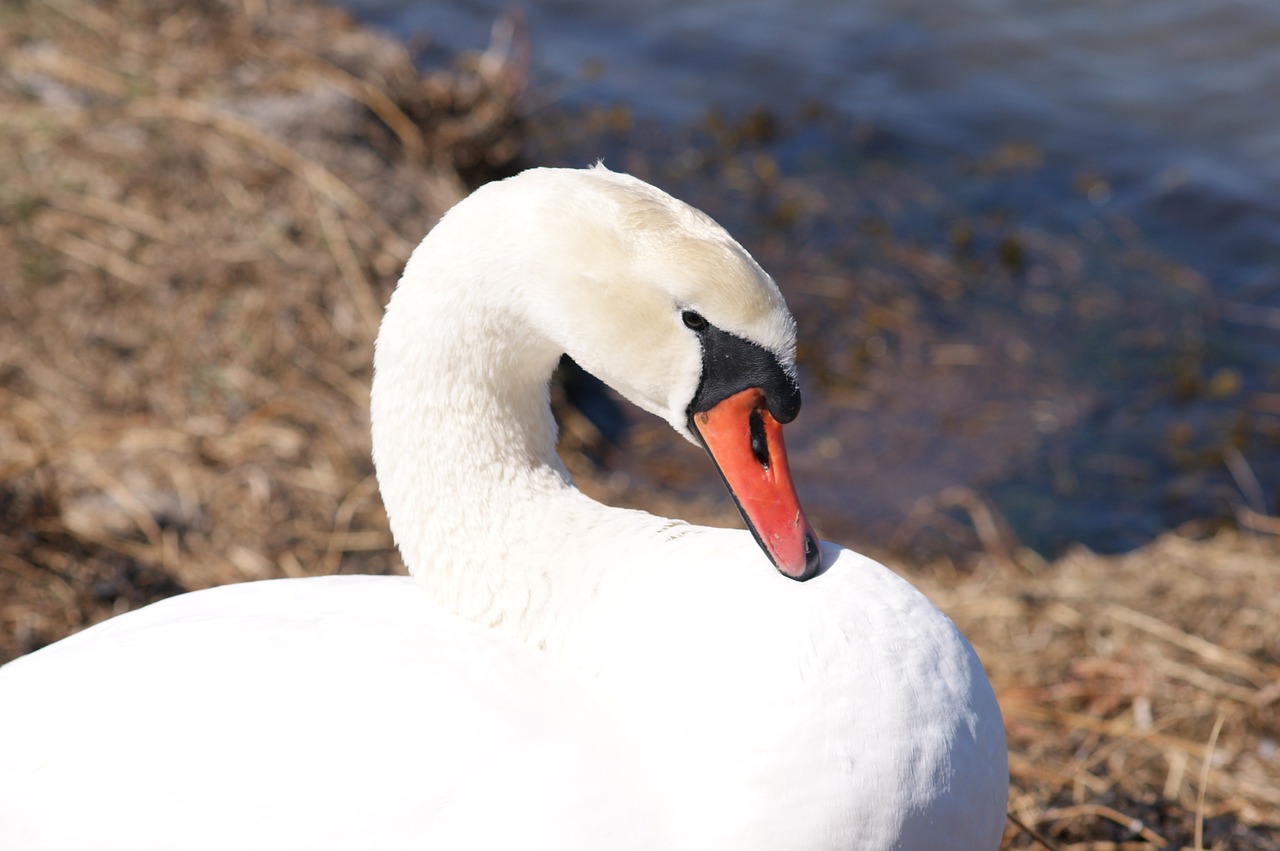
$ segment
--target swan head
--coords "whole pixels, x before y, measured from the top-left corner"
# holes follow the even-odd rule
[[[458,245],[486,232],[488,245],[502,246],[475,260],[485,267],[481,285],[497,292],[493,309],[516,309],[532,336],[545,341],[640,407],[666,420],[678,433],[708,450],[753,534],[778,569],[791,578],[806,579],[818,572],[821,563],[817,539],[799,506],[787,464],[780,428],[799,413],[800,395],[795,372],[795,324],[773,280],[737,242],[711,218],[641,180],[596,166],[590,169],[534,169],[480,189],[450,212],[432,233]]]

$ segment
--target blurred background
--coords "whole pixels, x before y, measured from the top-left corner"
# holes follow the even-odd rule
[[[541,2],[522,9],[532,53],[529,97],[536,162],[579,165],[596,160],[639,173],[712,213],[751,248],[781,284],[800,321],[804,386],[819,399],[788,434],[806,493],[825,534],[926,559],[964,551],[978,543],[957,519],[976,494],[1005,520],[1014,538],[1048,558],[1077,541],[1103,552],[1124,552],[1182,524],[1237,523],[1245,511],[1271,512],[1280,480],[1280,79],[1280,6],[1263,0],[1100,0],[1022,3],[993,0],[866,0],[859,2]],[[352,11],[418,46],[426,63],[485,46],[505,3],[350,0]],[[668,468],[659,456],[623,454],[620,469],[633,477]],[[681,486],[715,489],[714,476]]]
[[[411,250],[445,209],[478,185],[534,165],[606,164],[649,180],[717,217],[776,278],[798,319],[804,410],[786,434],[800,496],[821,536],[874,554],[908,576],[957,622],[987,666],[1009,730],[1012,798],[1005,848],[1280,850],[1280,108],[1280,5],[1267,0],[863,0],[857,3],[644,0],[529,4],[287,0],[8,0],[0,5],[0,663],[103,619],[175,593],[222,583],[322,574],[401,572],[369,460],[368,393],[372,344],[382,309]],[[603,500],[705,523],[739,525],[736,512],[702,453],[565,365],[554,391],[564,459],[582,489]]]

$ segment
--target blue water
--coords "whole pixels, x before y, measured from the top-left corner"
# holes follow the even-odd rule
[[[1241,504],[1272,512],[1280,477],[1280,299],[1280,4],[1272,0],[869,0],[854,4],[817,0],[632,0],[628,2],[540,2],[524,6],[535,55],[530,103],[539,117],[621,102],[637,117],[630,133],[564,132],[539,149],[553,161],[642,163],[651,177],[726,221],[784,285],[805,329],[833,350],[848,336],[876,351],[856,310],[894,294],[850,280],[859,295],[833,308],[803,282],[867,267],[878,242],[846,238],[877,217],[902,241],[927,251],[954,252],[957,223],[974,223],[977,249],[991,256],[1011,220],[1033,236],[1027,268],[1013,272],[974,261],[963,299],[951,305],[920,283],[921,322],[948,340],[972,347],[981,368],[920,366],[908,340],[887,338],[895,368],[850,389],[819,374],[820,351],[810,365],[811,381],[830,401],[807,406],[808,425],[796,424],[796,464],[828,525],[877,545],[901,546],[924,526],[933,539],[965,538],[946,524],[963,516],[938,497],[956,484],[970,489],[1008,518],[1017,536],[1049,554],[1077,539],[1103,550],[1124,550],[1193,517],[1234,518]],[[664,166],[715,140],[703,130],[708,112],[740,117],[762,107],[779,116],[786,132],[763,146],[795,194],[825,197],[822,212],[782,228],[768,203],[742,203],[716,168]],[[407,0],[348,0],[355,13],[406,38],[429,35],[426,65],[485,46],[503,2],[412,3]],[[1091,324],[1044,305],[1115,302]],[[988,168],[1009,146],[1033,151],[1031,169]],[[890,184],[911,202],[875,208],[876,187]],[[886,180],[869,166],[883,159],[895,177]]]
[[[1053,151],[1104,162],[1114,169],[1165,181],[1200,181],[1275,208],[1280,198],[1280,6],[1271,0],[949,0],[865,0],[856,4],[814,0],[633,1],[629,2],[544,2],[525,5],[540,79],[558,80],[573,97],[625,101],[647,114],[673,121],[695,119],[711,105],[742,109],[765,105],[783,109],[801,100],[818,99],[851,116],[960,148],[982,148],[1009,137],[1027,138]],[[510,4],[489,0],[437,4],[387,0],[351,0],[356,11],[405,35],[428,33],[434,44],[450,52],[484,46],[492,23]],[[583,70],[598,64],[598,78],[587,83]]]

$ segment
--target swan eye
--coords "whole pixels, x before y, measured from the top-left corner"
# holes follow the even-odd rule
[[[686,310],[682,312],[682,319],[685,325],[692,330],[699,332],[706,330],[709,324],[703,316],[695,311]]]

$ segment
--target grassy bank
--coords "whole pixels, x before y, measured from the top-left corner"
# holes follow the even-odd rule
[[[411,249],[439,214],[465,193],[467,182],[508,168],[519,146],[510,83],[501,65],[422,77],[401,45],[354,26],[341,12],[313,3],[81,3],[74,0],[34,0],[3,9],[0,123],[0,505],[3,509],[0,656],[14,656],[95,620],[179,590],[248,579],[340,570],[386,572],[394,564],[368,458],[367,399],[371,346],[382,307]]]
[[[408,253],[437,216],[476,182],[515,169],[521,146],[518,64],[497,50],[445,72],[421,75],[402,46],[353,25],[341,12],[310,2],[175,2],[27,0],[0,6],[0,383],[0,660],[12,658],[92,623],[173,593],[220,583],[322,573],[399,571],[369,462],[367,399],[372,341],[382,306]],[[1128,557],[1105,559],[1080,551],[1034,574],[993,557],[968,574],[908,569],[972,639],[992,674],[1009,726],[1013,785],[1008,847],[1037,847],[1034,830],[1058,848],[1280,847],[1280,579],[1274,540],[1230,535],[1202,542],[1167,537]],[[608,494],[609,482],[576,464],[585,488]],[[676,501],[667,510],[690,517],[708,510]]]

